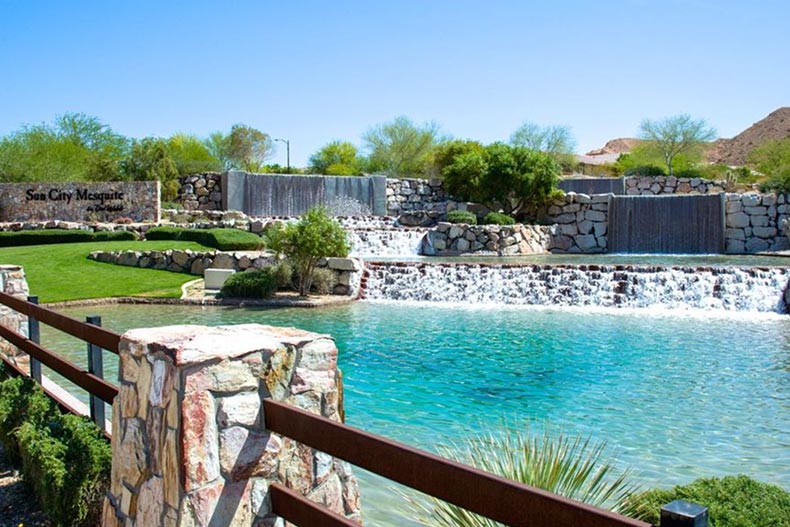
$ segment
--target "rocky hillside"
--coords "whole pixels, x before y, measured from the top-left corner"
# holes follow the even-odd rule
[[[731,139],[718,139],[713,145],[707,156],[711,162],[735,166],[743,165],[747,162],[749,154],[757,147],[770,140],[780,140],[790,137],[790,107],[783,107],[776,110]]]
[[[585,154],[587,156],[598,156],[610,154],[618,154],[626,153],[630,151],[639,144],[642,140],[635,138],[619,138],[608,141],[602,148],[595,149],[590,151]]]

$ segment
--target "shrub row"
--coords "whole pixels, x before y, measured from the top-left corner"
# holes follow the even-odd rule
[[[223,285],[219,295],[226,298],[252,298],[256,299],[269,298],[278,290],[286,290],[291,291],[296,290],[295,284],[299,280],[291,263],[286,260],[274,265],[260,269],[252,270],[231,275]],[[335,273],[328,269],[320,268],[312,270],[312,277],[311,292],[322,295],[331,294],[337,282]]]
[[[148,230],[145,235],[147,240],[173,240],[192,241],[224,251],[243,250],[258,250],[264,248],[264,242],[261,237],[253,233],[231,228],[197,229],[188,229],[176,227],[155,227]]]
[[[55,404],[31,379],[18,377],[0,381],[0,438],[7,456],[16,463],[21,462],[24,478],[35,492],[44,511],[57,527],[77,527],[99,525],[103,497],[108,487],[112,460],[110,445],[95,424],[86,418],[60,413]]]
[[[469,211],[457,210],[452,210],[447,215],[447,221],[451,223],[460,223],[472,225],[477,225],[478,221],[477,216],[473,213]],[[497,212],[488,212],[483,219],[482,224],[487,225],[511,225],[516,223],[516,220],[512,216]]]
[[[118,241],[137,240],[137,235],[130,231],[101,231],[97,232],[81,230],[45,229],[41,230],[10,232],[0,232],[0,247],[7,247],[66,243]]]
[[[675,500],[682,500],[703,505],[709,507],[710,527],[754,527],[759,526],[790,527],[790,492],[774,485],[760,482],[743,475],[718,478],[702,478],[685,485],[677,486],[670,489],[654,489],[632,495],[624,510],[628,515],[656,525],[659,523],[659,512],[661,507]]]

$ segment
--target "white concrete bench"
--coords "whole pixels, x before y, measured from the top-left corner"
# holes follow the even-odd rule
[[[226,280],[237,271],[230,269],[222,269],[208,268],[204,270],[204,288],[207,290],[217,290],[221,289]]]

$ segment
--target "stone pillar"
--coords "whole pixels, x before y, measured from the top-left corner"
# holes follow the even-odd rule
[[[0,265],[0,291],[27,301],[29,291],[23,268],[15,265]],[[28,317],[0,303],[0,324],[20,334],[28,336]],[[26,372],[29,367],[29,359],[28,355],[20,351],[4,339],[0,339],[0,352]]]
[[[271,482],[282,483],[352,519],[360,520],[358,486],[348,464],[265,430],[261,400],[270,397],[338,421],[342,417],[342,391],[335,344],[330,337],[291,328],[246,324],[234,326],[207,327],[190,325],[131,330],[123,335],[120,346],[120,392],[114,403],[112,433],[113,459],[110,491],[105,503],[102,523],[105,527],[208,526],[275,526],[283,523],[269,513],[268,487]]]

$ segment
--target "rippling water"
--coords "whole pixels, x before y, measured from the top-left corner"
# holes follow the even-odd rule
[[[790,317],[775,315],[735,315],[716,313],[687,313],[569,309],[442,307],[413,304],[360,302],[351,305],[315,310],[276,310],[155,306],[106,306],[68,309],[71,316],[103,315],[104,325],[119,332],[132,327],[189,323],[212,325],[251,322],[300,327],[336,337],[344,378],[347,423],[430,450],[506,422],[515,427],[535,419],[557,431],[585,434],[607,442],[622,467],[632,466],[640,484],[668,486],[703,476],[743,473],[790,488]],[[391,485],[362,474],[364,513],[370,525],[405,525],[396,510],[404,506]],[[48,330],[43,335],[44,342],[84,362],[84,346]]]

